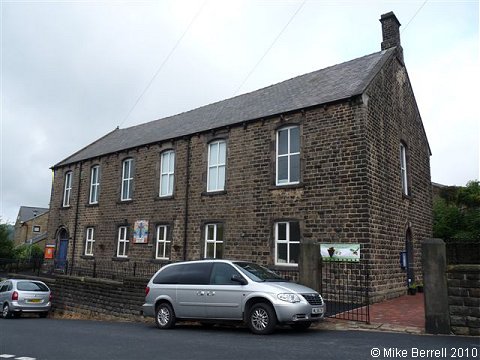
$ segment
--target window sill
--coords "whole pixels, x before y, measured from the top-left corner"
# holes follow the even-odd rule
[[[118,200],[117,203],[119,205],[124,205],[133,203],[133,199],[129,200]]]
[[[209,192],[205,191],[200,195],[205,196],[211,196],[226,195],[227,193],[227,191],[226,190],[222,190],[220,191],[215,191]]]
[[[163,259],[151,259],[149,262],[153,264],[157,264],[166,265],[171,263],[171,260]]]
[[[59,209],[62,210],[66,210],[71,208],[71,205],[65,206],[61,205]]]
[[[81,259],[90,260],[90,261],[95,260],[95,256],[93,255],[81,255],[80,257]]]
[[[297,184],[276,185],[271,185],[269,188],[269,190],[276,190],[285,189],[285,190],[302,188],[304,187],[304,183],[299,183]]]
[[[298,264],[279,264],[269,267],[269,269],[276,271],[274,270],[281,271],[298,270]]]
[[[174,195],[169,195],[171,196],[159,196],[155,197],[154,201],[155,200],[156,201],[171,200],[175,200]]]
[[[96,203],[91,204],[89,203],[85,204],[86,209],[87,208],[90,208],[99,207],[99,203],[98,202]]]
[[[112,261],[125,262],[131,261],[130,260],[129,258],[119,257],[112,257]]]
[[[412,200],[412,196],[413,195],[409,194],[402,193],[402,199],[408,200]]]

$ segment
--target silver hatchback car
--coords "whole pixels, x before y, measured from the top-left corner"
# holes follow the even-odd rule
[[[51,292],[47,285],[41,281],[24,279],[8,279],[0,282],[0,302],[2,309],[2,318],[10,318],[13,316],[18,316],[22,313],[38,313],[40,317],[46,317],[51,308]]]
[[[295,328],[306,329],[314,322],[321,320],[324,316],[326,306],[320,294],[311,288],[285,280],[270,270],[257,264],[241,261],[213,260],[201,260],[166,265],[153,276],[147,285],[145,303],[143,307],[143,315],[155,317],[157,326],[162,329],[172,328],[177,320],[197,320],[203,323],[211,323],[229,321],[245,322],[254,334],[268,334],[273,332],[277,324],[288,324]]]

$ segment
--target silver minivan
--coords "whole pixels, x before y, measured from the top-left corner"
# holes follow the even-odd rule
[[[326,306],[320,294],[311,288],[285,280],[267,268],[250,262],[221,260],[201,260],[169,264],[160,269],[151,279],[146,288],[146,299],[142,309],[144,316],[154,317],[158,327],[162,329],[172,328],[177,320],[197,320],[206,324],[228,321],[237,321],[246,323],[251,331],[256,334],[268,334],[273,332],[277,324],[288,324],[295,328],[306,329],[314,322],[321,320],[324,316]]]

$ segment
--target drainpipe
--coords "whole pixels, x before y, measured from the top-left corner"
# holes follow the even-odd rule
[[[73,236],[72,255],[72,259],[70,269],[70,275],[72,275],[74,265],[75,257],[76,242],[77,234],[77,228],[79,212],[80,197],[81,181],[82,166],[82,162],[80,162],[79,171],[78,182],[76,208],[75,212],[74,231]]]
[[[189,137],[187,143],[186,166],[186,174],[185,197],[185,203],[184,207],[185,211],[184,220],[184,231],[183,252],[183,258],[185,262],[187,259],[187,255],[188,221],[189,198],[190,174],[190,167],[191,145],[191,137]]]

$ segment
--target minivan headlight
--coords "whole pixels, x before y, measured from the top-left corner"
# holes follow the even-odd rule
[[[280,300],[285,301],[291,303],[295,303],[300,302],[300,298],[295,294],[291,293],[280,293],[282,294],[278,294],[277,297]]]

